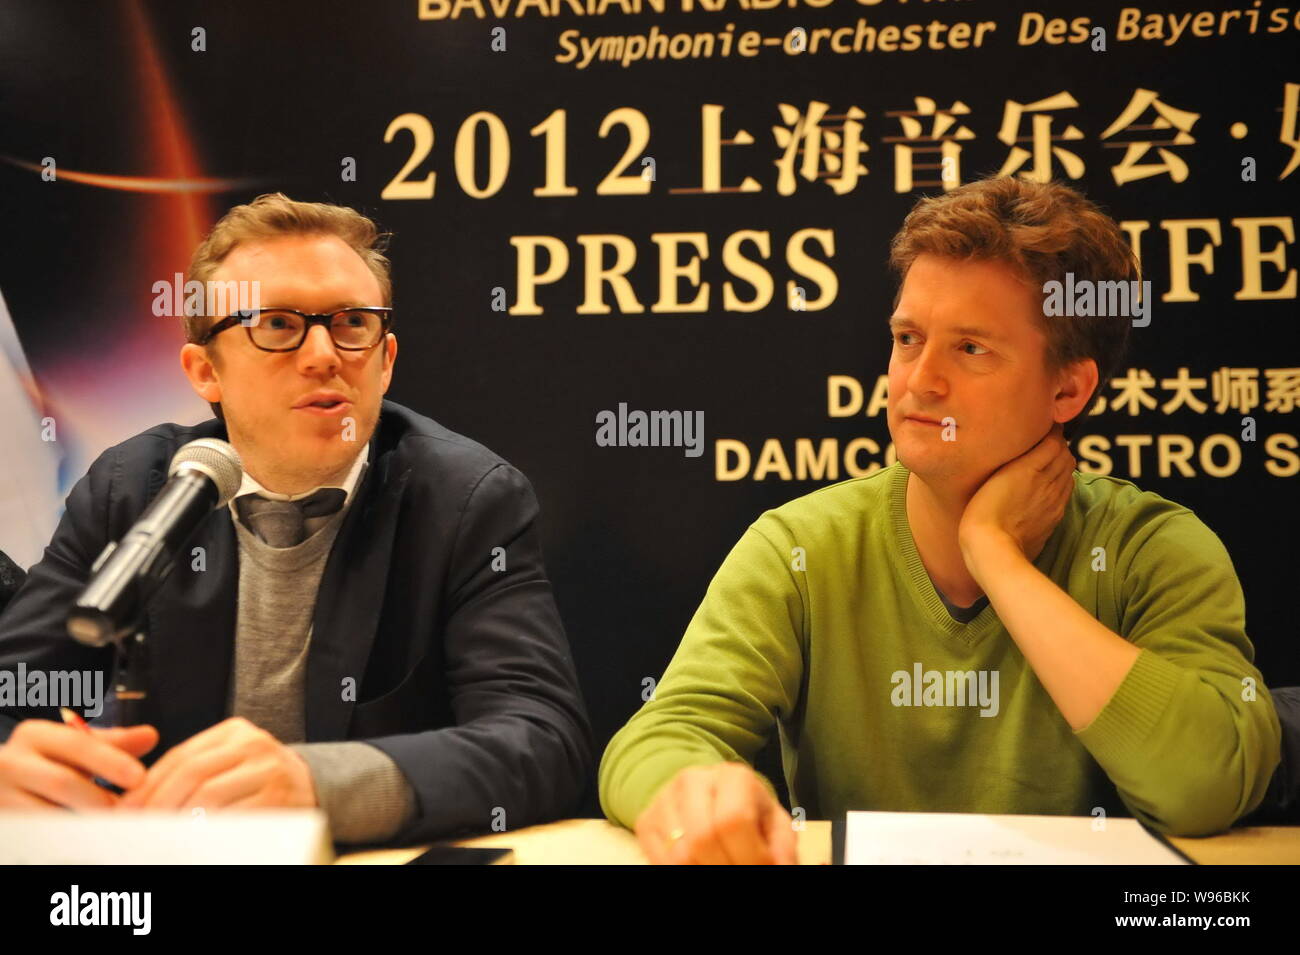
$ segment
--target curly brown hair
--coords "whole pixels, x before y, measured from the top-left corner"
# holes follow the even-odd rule
[[[1057,181],[1041,183],[1008,176],[975,180],[938,196],[921,198],[906,217],[890,246],[889,264],[898,277],[899,289],[893,302],[896,308],[905,275],[917,256],[925,253],[951,258],[1004,262],[1040,293],[1046,281],[1065,281],[1066,272],[1073,273],[1076,286],[1081,281],[1140,281],[1140,265],[1118,223],[1079,192]],[[1081,412],[1067,428],[1068,434],[1090,411],[1102,386],[1117,369],[1127,344],[1130,320],[1113,316],[1049,316],[1040,308],[1037,313],[1048,342],[1046,359],[1053,374],[1079,359],[1093,359],[1098,367],[1099,383]]]
[[[327,203],[294,201],[281,192],[259,195],[250,203],[233,207],[220,218],[193,254],[185,280],[206,283],[226,257],[241,243],[291,235],[337,236],[358,254],[377,279],[385,307],[392,304],[391,265],[384,253],[391,233],[381,233],[375,222],[352,208]],[[188,314],[183,317],[186,340],[193,343],[199,342],[215,317]]]

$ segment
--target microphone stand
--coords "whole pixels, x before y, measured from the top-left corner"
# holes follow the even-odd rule
[[[150,667],[145,606],[173,569],[177,551],[216,507],[222,505],[238,485],[243,470],[235,448],[219,438],[200,438],[185,445],[173,455],[166,482],[119,541],[109,541],[90,568],[90,578],[67,615],[66,624],[70,637],[90,646],[102,647],[111,641],[115,646],[113,685],[118,705],[118,723],[126,727],[144,722]]]
[[[140,626],[130,635],[115,643],[115,665],[113,686],[118,705],[118,725],[125,727],[144,723],[144,705],[148,694],[149,672],[149,648],[144,627]]]

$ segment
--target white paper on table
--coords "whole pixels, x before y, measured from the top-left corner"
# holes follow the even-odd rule
[[[1081,816],[1060,816],[848,811],[844,853],[844,864],[975,864],[979,865],[1098,864],[1184,865],[1189,863],[1146,831],[1136,819]]]
[[[327,820],[322,810],[275,809],[255,811],[96,811],[74,812],[44,811],[0,811],[0,864],[82,864],[101,865],[160,864],[327,864],[334,858]]]

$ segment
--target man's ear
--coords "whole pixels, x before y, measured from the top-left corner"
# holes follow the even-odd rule
[[[1090,357],[1069,363],[1056,374],[1056,391],[1053,397],[1054,407],[1053,421],[1062,423],[1069,422],[1077,427],[1078,421],[1091,410],[1091,403],[1099,378],[1096,361]],[[1067,432],[1075,429],[1067,427]]]
[[[389,332],[382,346],[384,350],[383,359],[383,369],[381,374],[383,394],[387,392],[390,386],[397,352],[397,340],[395,334]]]
[[[214,355],[210,355],[206,347],[193,343],[186,343],[180,350],[180,362],[183,370],[192,387],[198,396],[211,405],[221,402],[221,390]]]

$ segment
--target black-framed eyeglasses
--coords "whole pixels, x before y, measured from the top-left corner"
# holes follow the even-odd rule
[[[316,324],[324,325],[336,346],[342,350],[361,351],[375,347],[390,330],[392,323],[392,309],[388,307],[351,307],[331,313],[309,314],[290,308],[276,307],[239,310],[214,324],[197,344],[207,345],[213,337],[226,329],[243,325],[253,346],[263,350],[277,352],[293,351],[301,347],[310,328]]]

